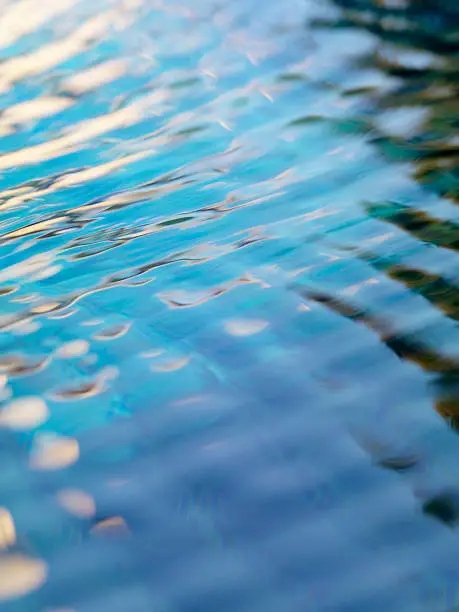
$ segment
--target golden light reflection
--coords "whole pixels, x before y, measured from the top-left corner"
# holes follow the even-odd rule
[[[0,412],[0,426],[7,427],[14,430],[24,431],[36,428],[48,420],[49,416],[49,410],[44,400],[39,397],[24,397],[11,401],[2,408]]]
[[[117,537],[124,536],[128,535],[130,531],[125,519],[120,516],[115,516],[117,517],[112,517],[99,522],[91,530],[91,534],[98,536],[107,537]]]
[[[20,321],[9,326],[5,326],[2,331],[11,331],[14,335],[19,336],[25,336],[34,333],[39,330],[41,326],[39,322],[28,320]]]
[[[25,202],[64,189],[102,178],[132,163],[134,163],[150,155],[154,154],[154,150],[142,152],[123,156],[109,162],[90,167],[71,170],[67,173],[54,179],[51,185],[47,183],[45,187],[40,187],[33,184],[33,183],[0,192],[0,200],[4,200],[0,205],[0,209],[6,209],[23,204]]]
[[[58,503],[68,512],[80,518],[90,518],[96,514],[96,506],[93,497],[87,493],[81,490],[67,488],[69,489],[64,489],[58,492],[57,497]]]
[[[113,381],[119,376],[120,372],[119,368],[116,366],[106,366],[99,372],[98,377],[102,382],[105,381]]]
[[[78,309],[72,309],[70,310],[69,310],[57,313],[53,313],[52,315],[48,315],[48,319],[54,320],[58,320],[67,318],[72,316],[78,312]]]
[[[153,358],[157,357],[163,353],[163,349],[151,349],[140,354],[141,357],[146,359]]]
[[[68,342],[59,347],[56,352],[57,356],[64,359],[69,359],[86,355],[89,351],[90,347],[89,342],[81,339]]]
[[[48,229],[52,226],[57,225],[58,223],[67,219],[67,217],[61,216],[27,225],[16,230],[11,231],[0,235],[0,240],[10,240],[30,235],[35,234],[41,231]],[[1,155],[0,158],[1,161]]]
[[[32,293],[34,294],[29,294],[21,296],[16,297],[11,299],[11,303],[25,304],[29,304],[34,302],[40,299],[40,295],[37,293]]]
[[[0,169],[4,169],[43,162],[73,151],[79,146],[116,129],[130,126],[141,120],[147,112],[152,112],[155,107],[164,103],[168,95],[167,91],[159,91],[145,96],[129,105],[109,113],[82,121],[75,125],[69,132],[54,139],[4,154],[0,156]]]
[[[69,437],[49,435],[42,435],[36,437],[30,459],[30,465],[33,470],[52,470],[63,469],[72,465],[79,459],[79,445],[76,439]]]
[[[38,98],[19,103],[6,108],[0,115],[0,134],[9,134],[14,131],[17,124],[21,124],[51,116],[60,112],[70,107],[74,103],[70,98],[54,96],[43,96]]]
[[[82,51],[95,40],[99,39],[106,33],[116,18],[116,11],[106,11],[89,19],[65,38],[45,45],[30,53],[13,57],[3,63],[0,81],[0,90],[6,91],[14,82],[49,70]]]
[[[75,73],[63,81],[61,85],[61,89],[74,95],[81,95],[106,84],[122,76],[126,73],[128,64],[126,60],[119,59],[112,60],[98,64],[83,71]]]
[[[265,330],[269,324],[266,320],[260,319],[232,319],[225,322],[225,330],[231,335],[239,337],[248,337],[259,333]]]
[[[41,271],[53,262],[55,254],[51,252],[46,252],[39,255],[35,255],[24,259],[20,262],[4,268],[0,272],[0,282],[3,282],[17,279],[25,276],[29,276],[33,274]]]
[[[49,266],[38,272],[32,276],[32,280],[37,281],[44,280],[52,277],[59,273],[62,269],[62,265],[54,264],[56,265]]]
[[[81,400],[96,396],[106,390],[105,380],[102,376],[98,376],[95,380],[85,381],[79,384],[63,388],[56,391],[52,394],[53,399],[57,401],[76,400]],[[92,362],[96,362],[93,359]]]
[[[163,362],[151,365],[152,371],[159,372],[163,373],[176,371],[183,368],[190,362],[191,358],[189,356],[186,356],[175,359],[170,359]]]
[[[93,335],[93,338],[100,341],[108,341],[112,340],[117,339],[125,335],[129,330],[131,326],[131,323],[126,323],[128,324],[114,326],[105,329],[98,332]]]
[[[58,308],[59,308],[60,304],[59,302],[49,301],[51,302],[46,302],[39,305],[35,306],[31,309],[31,315],[46,314],[52,312]]]
[[[42,560],[25,556],[20,554],[7,554],[0,557],[0,601],[5,601],[17,598],[36,590],[44,584],[47,578],[48,571],[47,564]]]
[[[79,145],[113,130],[131,125],[142,118],[142,109],[139,103],[105,115],[80,122],[69,134],[54,139],[0,156],[0,169],[3,169],[37,163],[52,159],[67,152],[71,152]]]
[[[0,551],[4,550],[11,546],[15,544],[16,540],[16,532],[14,523],[13,518],[8,510],[5,508],[0,507]]]
[[[78,0],[59,0],[59,2],[45,2],[42,0],[20,0],[10,4],[7,8],[3,10],[0,22],[0,48],[4,48],[12,45],[23,36],[27,34],[32,33],[37,29],[53,18],[67,11],[75,5]]]

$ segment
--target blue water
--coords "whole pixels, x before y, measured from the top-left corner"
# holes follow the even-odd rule
[[[459,356],[457,124],[457,9],[397,2],[214,0],[137,0],[67,1],[7,0],[0,5],[0,460],[0,606],[13,612],[181,612],[452,611],[459,605],[457,436]]]

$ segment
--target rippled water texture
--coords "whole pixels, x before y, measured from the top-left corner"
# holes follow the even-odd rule
[[[323,612],[452,612],[459,603],[458,533],[459,491],[459,271],[458,92],[459,12],[456,3],[414,0],[230,0],[97,0],[3,0],[0,5],[0,603],[6,612]]]

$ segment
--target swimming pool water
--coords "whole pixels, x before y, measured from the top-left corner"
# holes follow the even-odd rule
[[[453,611],[459,603],[457,552],[459,368],[459,265],[457,66],[459,12],[454,3],[428,1],[210,0],[60,0],[6,0],[0,4],[0,460],[0,600],[5,611],[152,612]]]

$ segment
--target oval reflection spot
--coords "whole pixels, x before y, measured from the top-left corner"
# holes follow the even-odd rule
[[[8,554],[10,555],[0,556],[0,601],[6,601],[18,598],[38,589],[45,583],[48,572],[47,564],[42,560],[25,556],[20,554]]]
[[[41,397],[31,397],[17,398],[11,401],[0,411],[0,426],[7,427],[14,430],[24,431],[36,428],[48,420],[49,416],[49,411],[45,402]]]
[[[232,319],[225,322],[225,330],[231,335],[238,337],[248,337],[259,333],[265,330],[269,324],[266,320],[260,319]]]
[[[41,436],[34,445],[30,460],[30,465],[32,469],[46,471],[62,469],[70,466],[78,461],[79,457],[79,445],[77,440],[73,438],[61,436]]]

